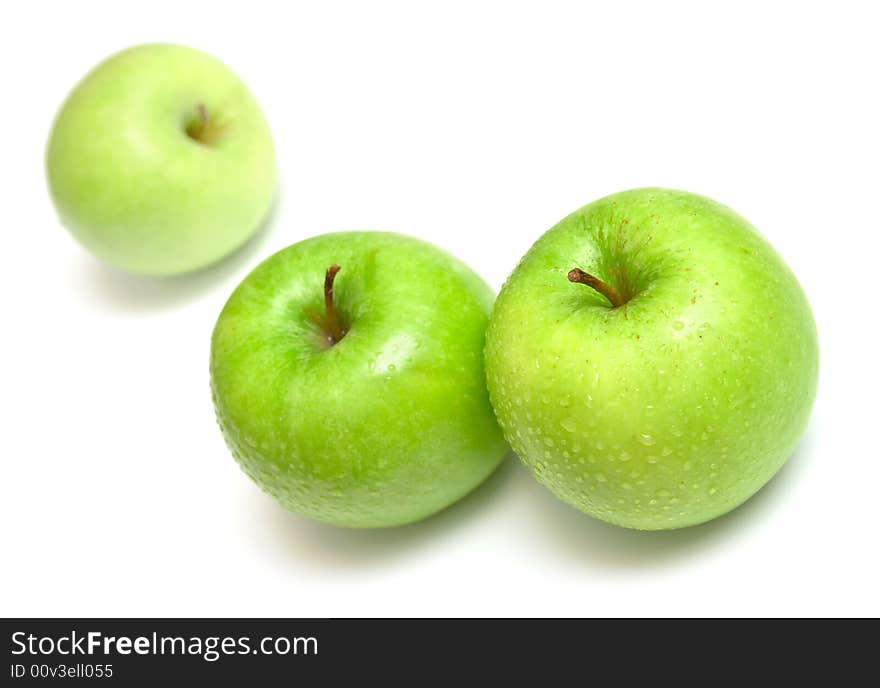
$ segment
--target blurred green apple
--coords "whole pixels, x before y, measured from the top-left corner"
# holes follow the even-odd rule
[[[568,216],[537,241],[507,280],[496,303],[487,334],[486,367],[491,400],[508,441],[539,480],[563,500],[597,518],[635,529],[666,529],[694,525],[722,515],[748,499],[776,473],[790,455],[807,422],[817,387],[818,345],[813,316],[802,289],[782,259],[745,219],[710,199],[681,191],[638,189],[603,198]]]
[[[494,293],[470,268],[429,243],[396,234],[373,232],[344,232],[316,237],[286,248],[263,262],[234,291],[219,317],[211,340],[211,381],[216,414],[226,441],[245,473],[288,509],[318,520],[349,527],[379,527],[399,525],[427,517],[473,491],[498,465],[507,449],[488,400],[482,353],[486,326]]]
[[[63,224],[87,248],[107,263],[136,274],[165,275],[195,270],[223,258],[248,240],[266,217],[274,196],[276,172],[274,150],[268,125],[255,99],[235,74],[220,61],[198,50],[178,45],[152,44],[130,48],[103,61],[74,88],[56,117],[47,148],[47,168],[50,193]]]

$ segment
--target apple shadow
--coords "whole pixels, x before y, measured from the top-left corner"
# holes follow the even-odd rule
[[[508,484],[518,471],[519,459],[510,451],[495,471],[476,489],[456,503],[424,520],[403,526],[378,529],[351,529],[315,522],[280,508],[274,500],[263,495],[261,503],[266,512],[255,515],[262,523],[277,531],[278,540],[295,545],[285,549],[285,557],[299,561],[307,558],[310,564],[322,566],[332,570],[341,570],[353,567],[381,567],[399,559],[414,555],[422,549],[454,536],[456,531],[470,524],[479,524],[478,513],[499,505],[504,497]]]
[[[227,281],[255,259],[261,252],[271,234],[279,213],[280,188],[267,215],[253,236],[231,254],[218,262],[188,274],[164,277],[152,277],[129,274],[105,264],[84,252],[82,256],[81,281],[83,289],[92,300],[114,310],[145,313],[174,307],[190,302],[220,283]]]
[[[601,567],[619,571],[646,569],[669,565],[723,546],[770,517],[773,509],[783,508],[785,494],[794,488],[808,467],[812,442],[812,429],[809,429],[783,467],[769,483],[736,509],[707,523],[678,530],[660,531],[638,531],[621,528],[587,516],[555,498],[547,489],[535,482],[531,489],[522,491],[532,502],[536,520],[540,520],[549,545],[563,550],[562,556],[592,568]]]

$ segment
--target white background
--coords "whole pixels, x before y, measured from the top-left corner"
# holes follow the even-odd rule
[[[79,2],[9,4],[0,17],[2,228],[2,436],[0,613],[6,615],[878,615],[879,472],[877,340],[880,51],[871,3],[678,3],[439,2],[435,3]],[[808,432],[788,465],[766,489],[736,512],[705,526],[669,533],[633,533],[595,521],[560,503],[512,459],[476,494],[424,523],[388,531],[344,531],[285,512],[243,476],[223,444],[210,404],[207,364],[211,327],[231,289],[265,256],[302,238],[330,230],[368,228],[412,233],[444,246],[480,271],[496,288],[535,239],[565,214],[607,193],[644,184],[683,188],[715,197],[749,218],[783,254],[801,280],[814,307],[823,349],[820,394]],[[282,179],[277,213],[265,232],[234,257],[202,273],[168,280],[132,278],[98,264],[59,226],[44,186],[43,153],[51,121],[66,92],[100,59],[131,44],[159,40],[187,43],[220,56],[244,78],[264,107],[276,137]]]

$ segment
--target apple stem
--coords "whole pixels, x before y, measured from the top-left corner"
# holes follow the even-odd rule
[[[578,268],[574,268],[568,272],[568,280],[573,283],[578,283],[587,285],[607,298],[614,308],[625,305],[625,301],[617,290],[610,284]]]
[[[333,264],[326,270],[323,291],[324,291],[325,313],[323,319],[318,313],[311,309],[307,309],[307,314],[324,333],[327,344],[331,346],[339,342],[345,335],[347,331],[334,304],[333,291],[334,282],[336,275],[341,269],[339,265]]]
[[[333,293],[333,286],[336,275],[341,269],[339,265],[334,263],[327,270],[325,274],[324,287],[324,296],[326,315],[326,326],[328,337],[335,343],[341,340],[346,333],[334,304]]]
[[[216,141],[223,133],[225,129],[225,125],[210,117],[205,104],[199,103],[196,107],[197,117],[187,125],[186,130],[187,135],[194,140],[204,144],[210,144]]]

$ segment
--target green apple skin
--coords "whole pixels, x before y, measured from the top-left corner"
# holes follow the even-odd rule
[[[286,508],[315,520],[356,528],[395,526],[423,519],[457,501],[490,476],[508,450],[487,396],[482,350],[494,293],[469,267],[432,245],[404,235],[378,232],[342,232],[315,237],[290,246],[262,262],[235,290],[218,318],[211,342],[211,381],[216,414],[227,443],[245,473]],[[333,287],[334,301],[349,329],[343,338],[331,346],[313,316],[324,311],[323,283],[325,270],[334,263],[341,266]]]
[[[50,193],[61,220],[79,242],[104,261],[128,272],[150,275],[169,275],[195,270],[219,260],[241,246],[256,232],[270,209],[274,197],[276,170],[274,149],[269,128],[259,106],[242,81],[223,63],[199,50],[172,44],[147,44],[127,49],[102,62],[73,89],[55,119],[47,149],[47,170]],[[213,135],[194,139],[187,132],[205,113]]]
[[[816,392],[818,372],[817,333],[809,304],[795,277],[777,253],[747,221],[716,201],[686,192],[652,188],[627,191],[598,200],[568,216],[538,240],[509,277],[496,302],[487,333],[486,363],[489,394],[507,440],[538,480],[565,502],[599,519],[630,528],[648,530],[680,528],[706,522],[735,508],[767,483],[790,456],[807,423]],[[625,307],[612,307],[608,299],[588,286],[566,279],[572,268],[581,268],[631,296]]]

